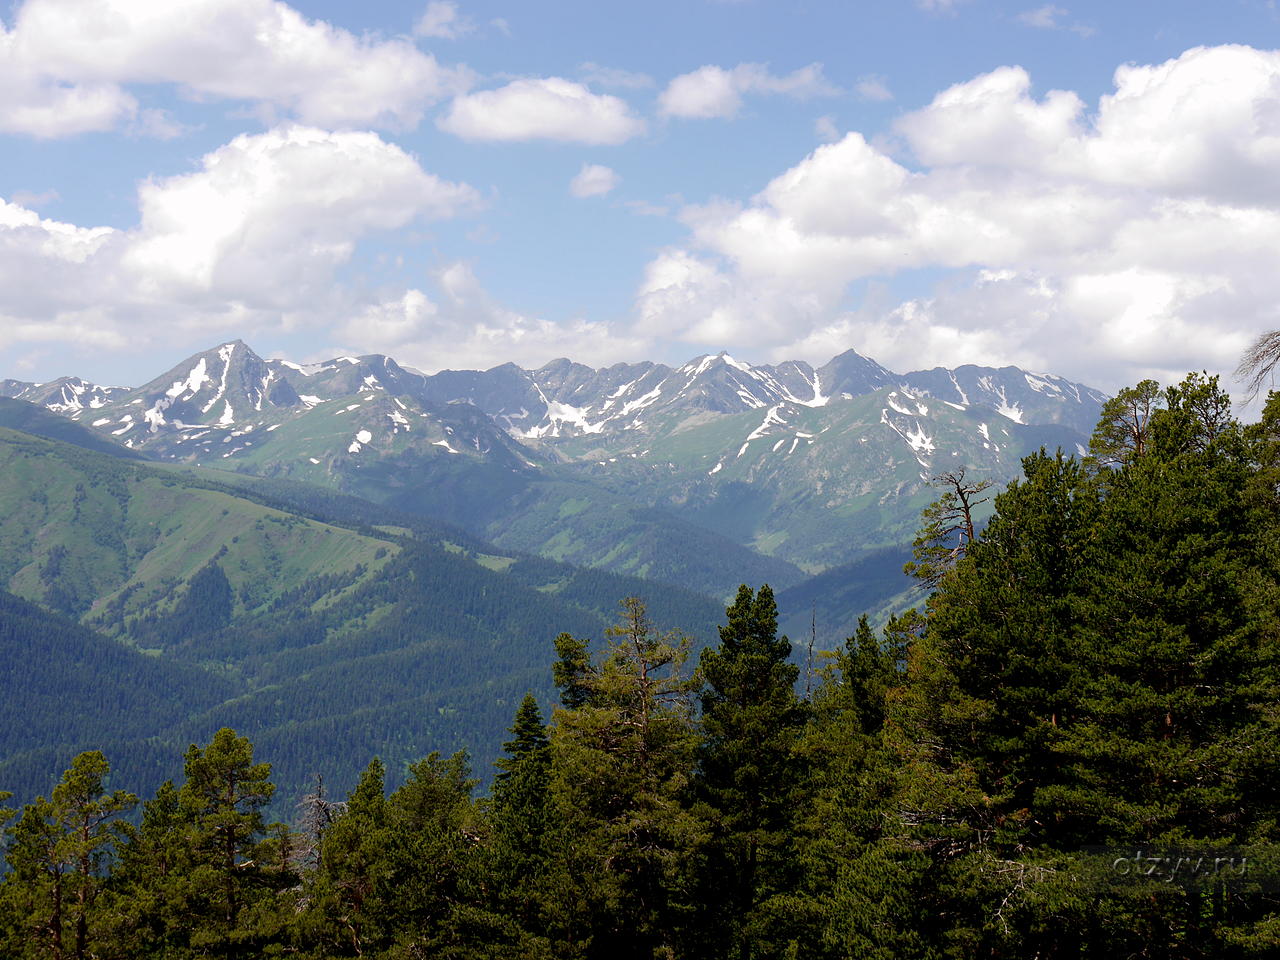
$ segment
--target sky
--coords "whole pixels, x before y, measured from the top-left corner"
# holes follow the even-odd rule
[[[1114,390],[1148,376],[1170,383],[1194,368],[1230,376],[1249,341],[1280,324],[1280,13],[1274,0],[1136,0],[1050,4],[977,0],[506,0],[293,0],[23,0],[0,10],[0,376],[40,382],[72,374],[106,385],[140,385],[197,351],[239,337],[263,355],[306,361],[379,352],[424,371],[542,363],[562,355],[595,366],[646,359],[675,363],[723,349],[748,362],[826,361],[850,347],[898,371],[964,363],[1013,364]]]

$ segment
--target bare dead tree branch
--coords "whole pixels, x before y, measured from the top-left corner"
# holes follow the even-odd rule
[[[1264,382],[1273,377],[1274,371],[1280,363],[1280,329],[1261,334],[1245,352],[1235,374],[1245,382],[1250,401],[1261,391]]]

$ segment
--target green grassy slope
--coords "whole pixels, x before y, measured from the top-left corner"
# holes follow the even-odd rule
[[[268,607],[288,585],[326,574],[345,584],[370,577],[400,549],[394,543],[303,518],[244,499],[218,489],[185,482],[161,470],[0,427],[0,587],[122,637],[130,634],[136,624],[171,612],[194,574],[218,560],[234,592],[234,614],[247,614]]]
[[[169,712],[139,714],[152,753],[130,750],[124,761],[141,785],[180,772],[181,746],[206,740],[221,725],[232,725],[259,742],[286,795],[299,791],[313,772],[324,772],[336,790],[345,788],[374,752],[388,759],[394,780],[402,764],[432,750],[471,749],[482,770],[497,752],[516,703],[527,689],[549,698],[553,638],[562,629],[600,639],[625,595],[645,595],[657,623],[685,628],[708,641],[723,610],[719,603],[695,592],[526,556],[485,543],[459,530],[298,484],[123,460],[12,430],[0,430],[0,586],[93,627],[97,654],[134,658],[208,679],[209,696],[191,697],[183,685],[144,684],[140,689]],[[66,763],[68,749],[117,744],[116,729],[105,721],[98,742],[27,737],[16,724],[0,740],[0,756],[28,758],[0,775],[4,788],[47,785]],[[32,706],[46,715],[55,708],[36,699]],[[34,626],[17,628],[17,647]]]

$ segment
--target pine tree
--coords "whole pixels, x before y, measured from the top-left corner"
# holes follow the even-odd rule
[[[186,872],[190,862],[186,839],[188,822],[180,807],[177,789],[171,781],[166,781],[158,788],[155,796],[144,803],[140,827],[132,832],[120,852],[120,861],[112,879],[118,910],[110,939],[122,946],[128,956],[185,956],[189,934],[186,909]]]
[[[305,877],[301,912],[295,924],[298,939],[312,955],[323,958],[365,955],[385,941],[383,930],[377,921],[378,907],[375,898],[375,889],[383,857],[388,843],[384,764],[376,757],[371,760],[342,808],[333,810],[334,815],[321,840],[317,867]]]
[[[989,480],[971,482],[966,479],[966,468],[961,467],[933,478],[931,482],[944,488],[942,496],[923,510],[924,525],[913,541],[914,560],[904,565],[904,572],[920,580],[931,588],[936,587],[944,575],[953,568],[977,536],[977,509],[990,498],[979,496],[992,486]]]
[[[1214,379],[1192,375],[1152,403],[1140,445],[1132,433],[1120,447],[1100,424],[1100,454],[1114,469],[1088,472],[1067,458],[1040,455],[1024,461],[1026,479],[996,499],[996,516],[931,600],[926,634],[910,655],[909,682],[891,703],[887,731],[904,767],[897,803],[907,837],[931,856],[921,898],[954,919],[933,949],[996,956],[1182,956],[1190,937],[1209,955],[1224,955],[1228,942],[1268,943],[1262,905],[1220,888],[1208,899],[1197,887],[1098,885],[1097,872],[1082,851],[1094,845],[1272,844],[1277,796],[1276,703],[1276,525],[1249,492],[1258,455],[1251,451]]]
[[[122,835],[122,817],[137,804],[137,797],[121,789],[108,793],[103,785],[111,768],[100,750],[78,754],[47,800],[42,797],[25,807],[21,818],[9,831],[10,843],[7,859],[13,871],[6,879],[13,900],[22,905],[29,954],[79,960],[98,955],[105,944],[98,924],[97,907],[105,885],[105,875]]]
[[[681,918],[687,911],[686,889],[689,858],[704,840],[704,826],[686,807],[697,739],[692,717],[695,680],[682,672],[690,644],[687,638],[655,631],[639,598],[624,600],[622,622],[608,631],[609,645],[600,663],[582,663],[575,674],[583,696],[581,706],[554,712],[551,737],[553,815],[567,839],[561,854],[567,878],[561,901],[578,909],[561,923],[561,949],[590,958],[646,958],[674,949]]]
[[[472,918],[476,896],[469,886],[478,855],[480,828],[472,794],[477,782],[470,774],[466,752],[459,752],[445,759],[436,752],[408,767],[408,780],[389,797],[385,805],[386,824],[380,833],[374,890],[367,910],[393,942],[389,957],[469,957],[466,927]]]
[[[791,899],[797,955],[815,959],[855,957],[880,960],[924,954],[921,930],[938,923],[930,911],[921,879],[925,871],[924,858],[903,835],[896,800],[900,785],[900,761],[883,736],[890,700],[900,689],[911,645],[918,639],[923,618],[912,611],[891,620],[880,639],[863,616],[854,634],[829,658],[812,701],[812,719],[796,748],[809,770],[810,785],[796,819],[796,862],[800,872],[799,889]]]
[[[1158,382],[1147,379],[1133,387],[1125,388],[1104,403],[1100,419],[1090,442],[1091,457],[1097,462],[1109,466],[1117,466],[1142,457],[1147,451],[1153,418],[1165,404]]]

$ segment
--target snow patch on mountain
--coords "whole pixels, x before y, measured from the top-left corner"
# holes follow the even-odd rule
[[[788,422],[777,414],[781,404],[771,407],[760,425],[746,437],[747,444],[752,440],[763,436],[767,434],[772,426],[785,426]]]
[[[186,379],[177,381],[166,391],[166,395],[171,398],[176,398],[184,394],[192,396],[198,393],[205,383],[213,382],[207,373],[207,365],[205,357],[201,357],[197,363],[191,370]]]

